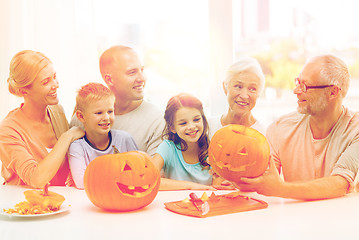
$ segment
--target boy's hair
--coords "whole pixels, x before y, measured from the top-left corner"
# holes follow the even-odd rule
[[[193,96],[185,93],[181,93],[173,97],[168,101],[164,116],[166,123],[165,127],[163,131],[162,138],[166,138],[172,141],[176,144],[176,147],[178,143],[180,146],[179,150],[183,151],[187,150],[188,146],[184,140],[179,137],[177,133],[173,133],[171,130],[174,126],[174,122],[175,114],[180,108],[185,107],[195,108],[200,111],[203,121],[203,132],[198,141],[198,145],[200,150],[198,155],[200,164],[204,167],[210,165],[206,161],[208,154],[209,139],[208,138],[208,123],[204,113],[202,104],[200,100]]]
[[[105,98],[112,97],[110,98],[115,98],[114,94],[105,86],[104,85],[99,83],[91,82],[81,87],[78,92],[76,99],[76,104],[74,112],[74,114],[77,110],[84,111],[90,102],[98,100]]]

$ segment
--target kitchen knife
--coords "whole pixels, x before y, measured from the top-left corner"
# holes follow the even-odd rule
[[[195,193],[190,193],[190,200],[194,205],[201,213],[201,215],[205,215],[209,212],[210,208],[208,202],[206,201],[201,200]]]

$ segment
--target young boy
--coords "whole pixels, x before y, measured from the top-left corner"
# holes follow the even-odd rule
[[[74,113],[83,124],[85,129],[85,136],[82,138],[75,141],[70,145],[69,152],[69,163],[72,177],[77,188],[83,189],[83,178],[87,165],[94,159],[99,156],[107,154],[112,154],[114,151],[113,145],[121,152],[126,152],[138,149],[132,137],[127,132],[119,130],[111,130],[114,120],[114,107],[115,97],[109,89],[100,83],[90,83],[81,87],[76,98],[76,105]]]

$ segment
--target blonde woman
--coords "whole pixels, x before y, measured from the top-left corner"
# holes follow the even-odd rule
[[[84,132],[79,128],[68,128],[68,123],[62,108],[58,103],[57,91],[59,84],[52,62],[42,53],[29,50],[25,50],[16,54],[12,59],[10,63],[10,73],[7,81],[10,93],[16,96],[22,97],[24,101],[20,106],[9,113],[0,124],[0,158],[2,162],[2,169],[1,174],[5,181],[5,184],[22,185],[26,185],[36,188],[41,188],[48,183],[52,185],[65,185],[69,174],[69,168],[66,153],[71,142],[83,136]]]

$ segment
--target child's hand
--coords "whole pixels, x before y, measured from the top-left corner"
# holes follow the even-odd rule
[[[237,188],[229,181],[224,179],[216,174],[214,176],[213,174],[212,186],[218,190],[234,190]]]
[[[228,185],[212,185],[215,189],[220,190],[236,190],[236,187],[232,184]]]
[[[189,187],[190,190],[210,190],[214,191],[217,189],[212,186],[205,185],[192,182],[191,182],[188,187]]]

